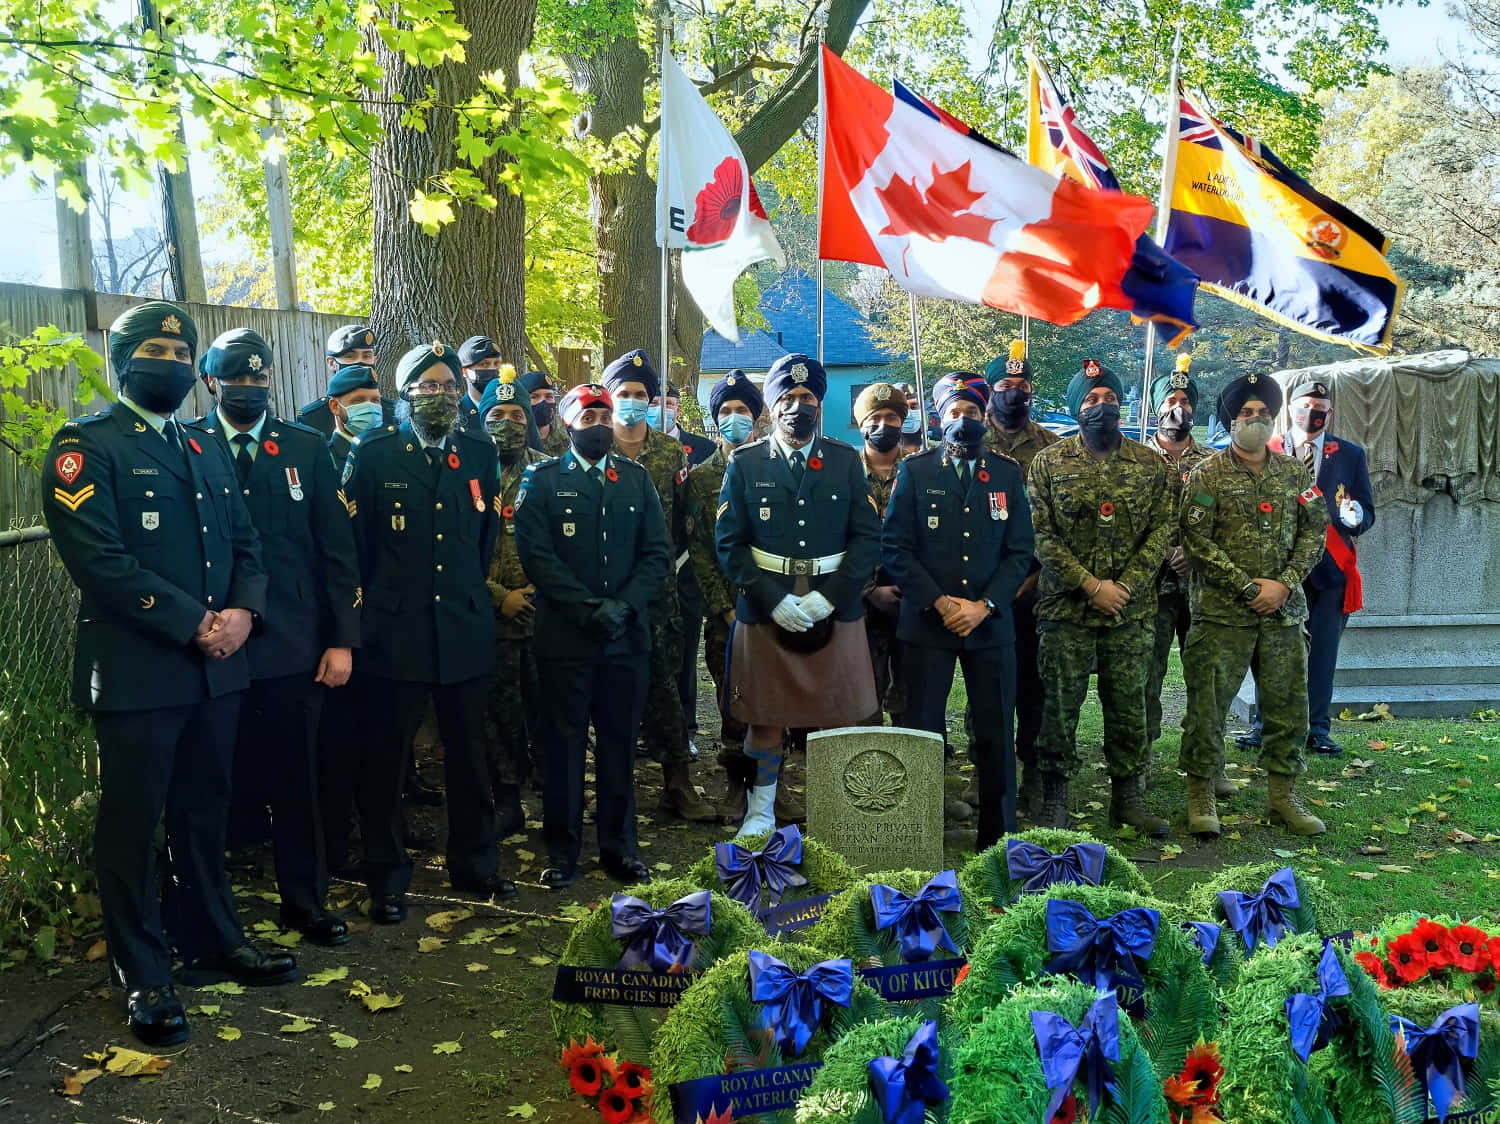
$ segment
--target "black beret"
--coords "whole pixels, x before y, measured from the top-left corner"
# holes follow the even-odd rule
[[[153,301],[133,307],[115,320],[109,331],[109,347],[111,364],[117,372],[121,370],[135,350],[149,338],[179,338],[187,342],[192,353],[197,353],[198,333],[196,323],[182,308],[166,302]]]
[[[490,337],[479,335],[470,337],[458,348],[458,354],[461,365],[467,367],[484,360],[492,358],[500,358],[501,354]]]
[[[660,392],[660,379],[646,352],[636,348],[618,357],[606,366],[599,380],[600,384],[613,391],[623,382],[634,381],[642,383],[647,391],[648,398],[656,398]]]
[[[356,348],[373,348],[375,344],[375,332],[364,325],[350,325],[336,330],[329,336],[326,346],[326,354],[331,357],[336,357]]]
[[[520,378],[519,383],[526,391],[528,395],[539,389],[556,389],[553,383],[544,372],[533,370],[524,373]]]
[[[378,389],[378,380],[373,368],[360,364],[349,364],[341,367],[332,376],[328,385],[328,396],[335,397],[360,389]]]
[[[1233,381],[1221,391],[1217,404],[1217,416],[1227,430],[1236,418],[1244,403],[1252,398],[1260,400],[1267,406],[1273,415],[1280,411],[1283,399],[1281,388],[1275,379],[1270,376],[1252,372]]]
[[[423,372],[438,364],[446,366],[458,380],[462,378],[461,368],[456,351],[438,341],[429,344],[414,347],[402,356],[397,366],[396,383],[398,390],[404,390],[410,382],[416,381]]]
[[[783,396],[794,388],[800,386],[810,390],[820,402],[825,398],[827,387],[827,376],[823,365],[811,357],[798,353],[791,353],[778,358],[769,370],[764,383],[763,394],[765,401],[772,406]]]
[[[1293,382],[1291,391],[1287,396],[1288,401],[1303,397],[1313,397],[1331,400],[1331,391],[1328,381],[1304,374]]]
[[[219,379],[233,378],[249,375],[269,374],[273,360],[271,348],[264,338],[250,328],[238,328],[221,333],[199,359],[198,367],[201,374]]]
[[[737,400],[743,403],[750,411],[753,416],[759,416],[764,407],[763,395],[753,382],[742,370],[734,369],[714,384],[710,391],[709,401],[710,407],[710,420],[716,424],[720,408],[726,401]]]

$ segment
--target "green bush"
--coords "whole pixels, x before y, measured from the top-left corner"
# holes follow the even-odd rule
[[[868,1063],[879,1056],[901,1057],[910,1038],[926,1020],[920,1016],[889,1018],[857,1026],[833,1044],[824,1058],[824,1065],[800,1100],[796,1114],[797,1124],[883,1124],[882,1116],[869,1087]],[[952,1041],[941,1040],[938,1073],[946,1083],[952,1076]]]

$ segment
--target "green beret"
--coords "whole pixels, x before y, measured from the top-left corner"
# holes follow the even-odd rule
[[[413,381],[418,381],[421,374],[436,365],[446,366],[456,380],[462,380],[462,371],[457,351],[438,341],[415,347],[404,354],[398,363],[395,381],[398,391],[403,390]]]
[[[272,351],[266,340],[251,328],[238,328],[221,333],[199,359],[198,367],[201,374],[219,379],[229,379],[250,375],[269,374],[273,361]]]
[[[330,379],[328,386],[328,396],[335,397],[360,389],[378,389],[379,384],[374,369],[362,364],[351,364],[340,367]]]
[[[117,372],[122,369],[135,350],[149,338],[178,338],[186,341],[193,356],[197,354],[198,332],[197,325],[185,310],[174,304],[158,301],[153,301],[133,307],[118,318],[110,327],[108,344],[111,364]]]
[[[1182,390],[1187,394],[1192,409],[1196,412],[1199,399],[1198,387],[1190,375],[1191,359],[1186,353],[1177,355],[1173,372],[1156,377],[1150,384],[1147,409],[1154,414],[1173,391]]]
[[[375,333],[365,325],[348,325],[335,330],[329,337],[326,344],[326,354],[332,358],[359,348],[373,348],[375,343]]]
[[[1101,386],[1111,389],[1119,400],[1123,401],[1124,395],[1123,385],[1116,374],[1096,359],[1087,359],[1075,374],[1067,387],[1066,398],[1070,414],[1076,418],[1080,415],[1082,400],[1094,389]]]

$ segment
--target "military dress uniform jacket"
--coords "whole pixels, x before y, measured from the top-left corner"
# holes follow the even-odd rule
[[[904,642],[934,648],[979,649],[1014,644],[1011,604],[1030,567],[1034,545],[1030,511],[1019,466],[1010,458],[986,452],[978,459],[966,489],[961,484],[955,467],[935,448],[901,460],[893,493],[887,509],[882,539],[883,565],[902,592],[897,637]],[[964,638],[947,629],[933,605],[943,594],[994,603],[997,611]]]
[[[820,435],[802,449],[807,458],[800,483],[770,437],[738,447],[730,456],[721,491],[716,527],[716,550],[727,577],[738,590],[736,618],[748,624],[768,622],[775,607],[803,579],[834,606],[834,620],[852,621],[864,618],[863,591],[880,558],[880,519],[869,491],[857,450],[843,442]],[[811,576],[765,569],[754,560],[752,548],[791,560],[786,568],[799,569],[798,563],[844,555],[833,571]]]
[[[336,430],[336,424],[329,406],[331,399],[330,395],[323,395],[318,399],[299,408],[296,419],[297,423],[311,427],[326,437],[332,437]],[[396,424],[394,399],[382,398],[382,426],[391,426]]]
[[[262,424],[260,444],[241,494],[261,541],[262,558],[269,582],[263,632],[247,643],[252,680],[314,671],[325,648],[360,646],[360,576],[350,519],[324,442],[318,431],[268,415]],[[227,431],[215,413],[187,425],[215,443],[233,460],[232,431]]]
[[[261,560],[260,541],[236,484],[233,466],[220,447],[183,430],[180,453],[123,402],[116,402],[108,411],[67,422],[54,437],[43,468],[44,515],[60,558],[80,591],[73,685],[73,703],[90,711],[135,711],[187,705],[246,688],[250,663],[243,647],[226,660],[208,660],[192,641],[205,612],[239,608],[261,615],[266,607],[266,573]]]
[[[492,442],[455,430],[445,439],[435,468],[409,423],[363,434],[353,444],[343,472],[343,491],[355,535],[363,585],[362,642],[357,664],[361,673],[406,682],[450,684],[490,675],[494,660],[494,619],[486,577],[498,530],[496,452]]]
[[[1330,525],[1353,553],[1355,549],[1354,539],[1371,529],[1375,521],[1375,508],[1365,452],[1362,447],[1344,439],[1325,435],[1316,481],[1326,503]],[[1348,581],[1332,555],[1325,552],[1306,579],[1309,586],[1320,591],[1342,590]],[[1346,528],[1337,509],[1341,498],[1353,499],[1362,507],[1361,523],[1355,528]],[[1275,453],[1283,453],[1285,435],[1276,435],[1267,446]]]
[[[1054,620],[1096,627],[1112,627],[1151,616],[1155,613],[1155,582],[1174,524],[1167,473],[1159,455],[1127,437],[1110,457],[1098,461],[1076,434],[1040,451],[1031,463],[1029,492],[1038,559],[1041,564],[1036,615],[1040,621]],[[1092,608],[1082,587],[1089,576],[1125,584],[1132,596],[1120,614],[1112,616]]]
[[[341,478],[344,465],[353,444],[342,433],[335,429],[332,435],[328,437],[326,447],[329,456],[334,466],[336,478]]]
[[[1273,452],[1259,476],[1246,467],[1229,448],[1213,454],[1190,473],[1184,492],[1181,514],[1182,544],[1191,561],[1190,610],[1193,620],[1248,627],[1265,619],[1248,607],[1256,594],[1253,578],[1271,578],[1287,586],[1291,592],[1276,618],[1287,624],[1301,623],[1308,615],[1302,583],[1322,555],[1328,520],[1327,510],[1309,472],[1297,459]]]
[[[676,435],[679,440],[687,459],[688,466],[693,467],[705,461],[717,451],[718,441],[679,428]]]
[[[650,651],[649,605],[660,593],[671,567],[671,548],[660,501],[644,466],[611,452],[598,464],[606,476],[596,484],[571,451],[562,457],[543,461],[526,469],[515,504],[516,543],[519,559],[536,590],[533,651],[537,659],[589,660],[598,655],[643,655]],[[623,635],[608,641],[590,622],[594,610],[604,598],[625,601],[634,611]]]

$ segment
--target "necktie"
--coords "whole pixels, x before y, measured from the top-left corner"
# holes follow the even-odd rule
[[[235,468],[238,482],[242,489],[247,482],[253,463],[253,459],[248,449],[253,439],[247,432],[234,435],[233,443],[238,446],[235,458]]]
[[[602,487],[603,479],[603,474],[601,468],[596,464],[590,468],[588,474],[595,485]]]
[[[1301,452],[1301,458],[1302,462],[1309,472],[1316,475],[1316,448],[1314,442],[1308,441],[1303,444]]]
[[[967,488],[970,480],[970,467],[968,462],[960,462],[957,467],[959,480],[962,487]]]
[[[172,420],[168,419],[162,431],[162,436],[169,446],[176,452],[181,454],[182,447],[175,423]]]
[[[805,466],[805,458],[803,453],[799,450],[793,452],[789,458],[789,462],[794,478],[800,482],[802,478]]]

